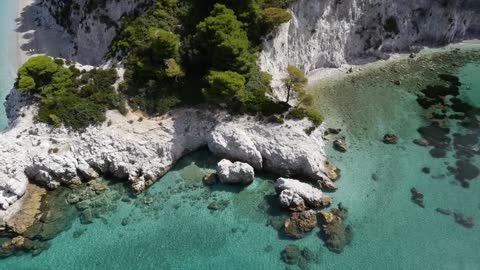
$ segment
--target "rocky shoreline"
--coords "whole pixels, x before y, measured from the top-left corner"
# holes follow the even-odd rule
[[[83,180],[92,179],[104,174],[128,180],[133,190],[139,193],[160,178],[183,156],[205,146],[213,153],[219,156],[248,163],[258,170],[271,171],[283,176],[301,175],[308,179],[336,179],[336,168],[329,163],[324,155],[323,126],[308,136],[304,130],[312,124],[308,120],[296,121],[287,121],[283,124],[275,124],[262,121],[249,116],[232,116],[223,111],[217,111],[203,108],[178,109],[162,117],[154,118],[145,118],[139,114],[131,113],[125,117],[114,111],[107,112],[107,120],[102,126],[90,127],[81,132],[75,132],[64,128],[54,129],[44,124],[34,122],[35,105],[20,107],[15,114],[19,116],[1,136],[5,143],[0,146],[0,156],[3,166],[0,170],[1,180],[1,193],[0,202],[3,209],[7,209],[25,194],[29,179],[51,189],[64,185],[78,184]]]

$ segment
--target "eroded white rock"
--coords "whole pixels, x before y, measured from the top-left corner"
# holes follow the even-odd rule
[[[12,115],[19,116],[11,122],[9,128],[0,134],[0,165],[0,207],[7,208],[25,193],[29,178],[50,188],[55,188],[62,184],[76,183],[82,179],[90,179],[106,173],[128,180],[134,191],[140,192],[152,184],[162,176],[183,156],[206,145],[212,152],[220,157],[250,163],[256,168],[275,172],[285,176],[300,175],[317,180],[332,174],[323,150],[325,144],[321,137],[323,126],[309,136],[303,131],[312,124],[308,120],[296,121],[288,120],[283,125],[260,122],[244,116],[235,118],[222,111],[213,111],[192,108],[175,110],[164,116],[137,121],[140,116],[132,113],[125,117],[115,111],[107,111],[107,121],[102,125],[89,127],[81,132],[71,131],[65,128],[54,129],[42,123],[34,122],[33,117],[36,113],[36,106],[24,107],[19,103],[20,109],[9,105]]]
[[[308,206],[313,207],[319,207],[323,205],[322,199],[324,195],[322,191],[306,183],[300,182],[299,180],[286,178],[278,178],[274,185],[277,192],[281,194],[284,190],[289,190],[294,193],[299,195],[305,202]]]
[[[217,175],[221,183],[226,184],[241,184],[246,185],[251,184],[254,180],[254,168],[247,163],[239,162],[232,162],[227,159],[222,159],[217,165]]]

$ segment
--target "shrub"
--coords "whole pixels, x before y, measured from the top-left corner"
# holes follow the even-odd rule
[[[235,97],[243,97],[245,89],[245,78],[241,75],[235,72],[231,71],[211,71],[206,79],[208,86],[202,90],[208,101],[216,103],[221,103],[225,101],[231,101]]]
[[[298,120],[302,119],[307,118],[316,126],[318,126],[322,123],[324,119],[322,115],[317,111],[313,109],[309,108],[301,108],[295,107],[297,108],[293,108],[287,115],[286,118],[289,119],[294,119]]]
[[[271,7],[263,10],[262,15],[262,22],[266,28],[268,30],[276,26],[289,21],[292,19],[292,15],[283,9],[281,8]]]
[[[27,91],[40,92],[42,87],[49,83],[53,75],[57,70],[58,66],[50,57],[46,56],[37,56],[31,58],[19,69],[18,74],[18,81],[17,85],[20,91]],[[22,85],[20,87],[20,81],[22,81]],[[32,79],[34,83],[32,85]]]
[[[40,121],[45,122],[57,127],[63,125],[76,129],[84,128],[92,124],[103,122],[105,119],[105,114],[106,110],[120,107],[121,102],[112,85],[114,84],[118,77],[115,70],[94,70],[81,74],[81,72],[73,66],[66,68],[57,64],[51,58],[44,56],[32,58],[23,65],[19,70],[19,77],[17,85],[20,91],[38,93],[40,98],[38,115],[35,117]]]

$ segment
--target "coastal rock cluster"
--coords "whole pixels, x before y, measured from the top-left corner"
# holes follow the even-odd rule
[[[272,38],[266,39],[260,58],[260,63],[263,70],[273,74],[275,85],[280,87],[287,65],[295,65],[307,73],[320,68],[336,68],[346,64],[357,64],[365,59],[375,60],[387,57],[389,53],[416,51],[421,46],[431,46],[442,45],[467,38],[474,38],[480,36],[480,4],[477,0],[454,1],[441,1],[421,0],[417,1],[399,0],[352,0],[334,1],[300,0],[294,3],[290,9],[294,19],[283,25],[274,33]]]
[[[304,237],[318,226],[321,228],[321,237],[324,241],[328,249],[337,253],[341,253],[345,246],[349,245],[352,239],[353,233],[352,227],[344,222],[347,218],[348,210],[340,203],[337,208],[326,210],[332,203],[332,199],[317,188],[308,183],[301,182],[295,179],[279,178],[275,183],[274,187],[278,195],[279,204],[290,212],[283,224],[282,231],[287,236],[293,239],[300,239]],[[290,248],[283,251],[282,256],[290,254]],[[290,264],[289,256],[283,258],[285,263]]]
[[[140,192],[160,178],[184,155],[205,146],[218,156],[249,163],[256,169],[272,171],[284,176],[301,175],[309,179],[327,179],[335,174],[335,168],[326,159],[323,151],[324,145],[321,128],[309,135],[303,131],[311,123],[307,120],[297,121],[287,121],[283,124],[268,124],[246,116],[234,118],[223,111],[214,111],[203,109],[177,109],[162,117],[138,120],[142,117],[132,113],[125,117],[114,111],[108,111],[107,116],[108,120],[103,125],[90,127],[80,132],[71,131],[64,128],[54,129],[44,124],[34,122],[35,106],[19,108],[18,118],[0,136],[4,143],[0,147],[0,158],[3,165],[0,169],[0,206],[6,210],[25,193],[29,179],[52,189],[62,185],[76,184],[97,177],[102,174],[109,174],[117,178],[128,179],[134,192]]]

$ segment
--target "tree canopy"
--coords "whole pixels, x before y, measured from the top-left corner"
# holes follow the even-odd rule
[[[19,69],[17,85],[18,89],[23,92],[38,94],[39,100],[39,110],[36,118],[40,121],[53,125],[57,127],[63,124],[68,127],[77,129],[84,128],[92,124],[96,124],[105,121],[105,110],[118,108],[122,104],[120,99],[112,85],[117,81],[117,74],[115,70],[94,70],[82,73],[73,66],[67,67],[57,64],[64,61],[55,61],[49,57],[45,56],[37,56],[30,59]]]
[[[304,72],[298,68],[294,66],[288,66],[287,69],[287,73],[288,73],[287,77],[283,79],[283,81],[287,90],[287,97],[286,102],[288,103],[290,99],[292,92],[302,93],[300,92],[304,91],[304,89],[308,82],[308,80],[305,76]]]
[[[57,73],[58,65],[54,61],[54,60],[47,56],[38,56],[30,58],[19,70],[18,73],[18,82],[17,87],[19,91],[24,92],[39,92],[42,87],[49,83],[52,76],[56,71]]]
[[[212,102],[219,103],[228,101],[235,97],[241,98],[244,94],[245,86],[245,78],[241,75],[235,72],[231,71],[211,71],[206,79],[207,81],[208,87],[203,89],[203,92],[207,99]]]
[[[244,74],[248,73],[254,65],[255,58],[249,51],[249,42],[247,32],[242,28],[242,24],[237,18],[233,10],[228,8],[224,5],[216,4],[209,17],[208,17],[197,25],[197,31],[195,39],[199,52],[215,70],[229,70]]]

